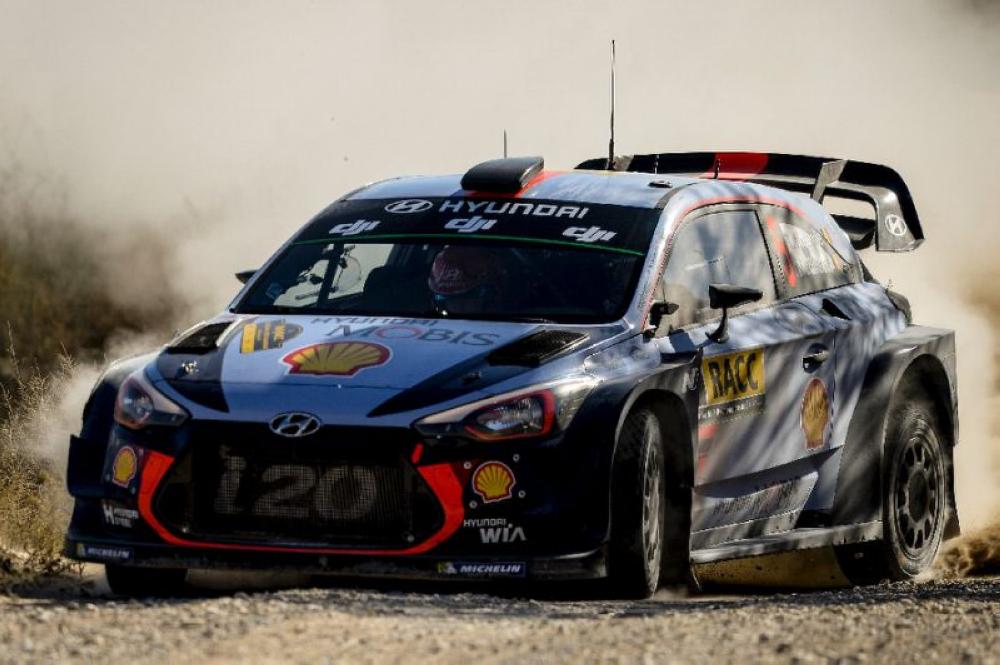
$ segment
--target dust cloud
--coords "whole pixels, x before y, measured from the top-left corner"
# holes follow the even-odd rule
[[[959,503],[965,527],[987,526],[1000,506],[995,325],[1000,313],[993,280],[1000,241],[991,195],[1000,143],[996,111],[1000,106],[1000,14],[997,3],[984,0],[848,0],[834,4],[771,0],[741,3],[606,2],[471,4],[463,1],[322,3],[201,2],[141,3],[0,0],[0,144],[30,168],[65,183],[68,204],[87,227],[111,234],[105,248],[109,293],[120,302],[139,305],[176,294],[184,305],[177,318],[192,321],[222,308],[237,289],[232,272],[256,265],[313,213],[341,194],[365,182],[401,174],[455,172],[500,153],[504,128],[510,133],[511,154],[543,154],[549,167],[565,168],[606,151],[608,41],[618,43],[618,152],[720,149],[818,154],[884,163],[899,169],[911,186],[929,240],[913,255],[868,256],[876,276],[911,297],[918,323],[958,329],[962,428],[957,457]],[[77,412],[85,392],[84,381],[66,391],[66,413]],[[129,238],[152,239],[138,256]]]

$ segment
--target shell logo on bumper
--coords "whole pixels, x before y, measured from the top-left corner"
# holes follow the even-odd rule
[[[321,343],[301,348],[291,352],[282,358],[282,362],[289,366],[288,374],[343,376],[353,376],[361,370],[382,365],[390,360],[391,352],[387,347],[379,344],[364,342],[337,342],[335,343]]]
[[[120,487],[128,488],[137,475],[138,467],[138,457],[136,452],[131,446],[127,446],[120,447],[116,454],[112,466],[112,474],[111,479],[112,483]]]
[[[512,497],[512,489],[516,482],[512,470],[505,464],[498,461],[492,461],[481,464],[472,475],[472,486],[475,492],[487,503],[505,500]]]

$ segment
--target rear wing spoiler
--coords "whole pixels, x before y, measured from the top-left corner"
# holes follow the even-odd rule
[[[865,202],[874,207],[875,219],[833,213],[832,217],[847,234],[856,248],[863,249],[874,243],[878,251],[891,252],[913,251],[923,242],[924,235],[909,188],[898,173],[890,167],[870,163],[831,158],[770,153],[706,152],[656,153],[616,157],[610,170],[607,158],[590,159],[578,165],[578,169],[623,171],[754,182],[806,194],[821,204],[827,196]]]

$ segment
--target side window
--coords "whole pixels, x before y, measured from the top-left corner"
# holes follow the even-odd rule
[[[852,263],[835,249],[829,235],[812,222],[788,210],[767,205],[761,211],[770,240],[779,258],[780,268],[792,296],[796,296],[836,287],[853,282]]]
[[[674,240],[663,278],[663,288],[665,299],[678,305],[678,310],[666,320],[673,329],[716,319],[722,314],[709,308],[708,287],[710,283],[724,283],[760,289],[764,298],[754,307],[773,302],[776,298],[775,285],[767,250],[756,214],[750,211],[710,213],[694,219],[684,220]]]

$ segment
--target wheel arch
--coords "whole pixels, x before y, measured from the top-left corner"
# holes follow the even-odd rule
[[[850,423],[839,470],[831,522],[836,526],[879,521],[881,517],[884,438],[893,398],[897,395],[913,395],[916,391],[929,397],[947,444],[949,473],[948,484],[950,510],[944,536],[950,538],[959,533],[950,450],[957,444],[957,394],[954,331],[910,325],[900,334],[884,343],[872,360],[865,375],[859,399]]]
[[[649,408],[658,420],[663,438],[664,464],[664,484],[666,495],[665,543],[668,553],[663,563],[662,580],[675,583],[685,583],[689,574],[691,511],[697,424],[699,380],[700,355],[695,355],[679,365],[667,368],[643,381],[629,392],[620,409],[615,431],[615,448],[609,473],[609,515],[613,514],[612,507],[617,489],[614,481],[618,455],[618,443],[623,426],[629,415],[640,409]],[[692,380],[696,386],[691,390]]]

